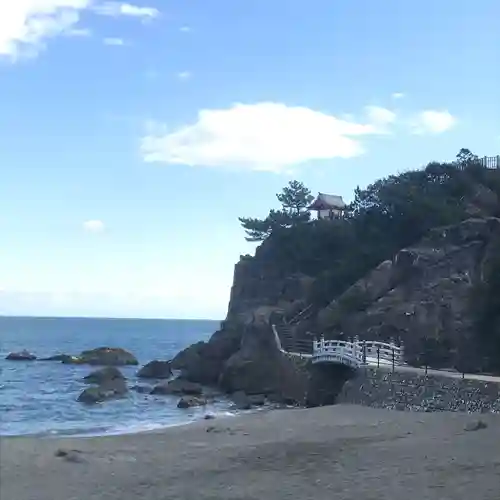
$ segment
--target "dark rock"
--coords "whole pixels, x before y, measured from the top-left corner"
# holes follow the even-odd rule
[[[95,349],[83,351],[74,361],[79,364],[83,364],[107,366],[115,366],[138,365],[138,362],[134,355],[124,349],[118,348],[101,347]]]
[[[262,406],[266,403],[266,399],[265,395],[261,394],[255,394],[257,395],[252,395],[248,396],[249,401],[252,406]]]
[[[65,364],[70,364],[74,356],[69,355],[65,354],[58,354],[48,357],[38,359],[41,361],[59,361]]]
[[[467,431],[475,431],[487,428],[487,423],[481,420],[475,420],[477,421],[470,422],[466,424],[464,429]]]
[[[182,409],[186,409],[191,407],[202,406],[206,405],[207,403],[206,399],[195,396],[183,396],[179,401],[177,405],[178,408]]]
[[[211,420],[216,418],[215,415],[211,414],[206,414],[204,417],[205,420]]]
[[[250,400],[248,396],[245,392],[241,391],[237,391],[231,395],[231,398],[237,408],[241,410],[246,410],[250,409],[252,405]]]
[[[84,382],[92,384],[101,384],[109,382],[116,380],[125,380],[124,376],[119,369],[113,366],[109,366],[95,371],[84,377]]]
[[[135,385],[130,388],[130,390],[134,391],[140,394],[150,394],[153,388],[149,386]]]
[[[77,401],[87,404],[93,404],[123,397],[128,391],[125,381],[121,379],[114,379],[114,380],[106,382],[97,386],[90,387],[84,390],[78,397]]]
[[[64,459],[66,461],[76,463],[81,463],[85,462],[85,460],[81,451],[79,450],[74,450],[58,449],[55,453],[56,457]]]
[[[208,342],[200,342],[189,347],[177,355],[171,362],[173,369],[180,370],[185,378],[198,383],[209,386],[217,384],[221,372],[225,363],[230,356],[237,351],[240,345],[241,337],[241,330],[229,327],[226,329],[220,330],[214,333]]]
[[[168,395],[189,395],[198,396],[202,394],[203,390],[202,386],[200,384],[186,380],[181,378],[177,378],[166,383],[159,384],[155,386],[151,392],[151,394]]]
[[[137,377],[141,378],[162,379],[169,379],[172,375],[171,365],[169,361],[165,361],[153,360],[141,368],[137,373]]]
[[[62,364],[80,365],[85,364],[85,361],[78,356],[69,355],[61,360]]]
[[[37,359],[37,357],[33,354],[27,351],[28,350],[22,350],[24,351],[17,352],[13,352],[9,354],[6,356],[6,360],[15,361],[33,361]]]
[[[259,317],[259,311],[255,311],[254,322],[246,325],[242,337],[240,349],[228,359],[223,368],[219,381],[220,387],[229,394],[242,391],[248,395],[279,394],[284,398],[288,398],[303,402],[307,386],[308,375],[306,361],[286,356],[277,349],[271,327],[266,317]]]

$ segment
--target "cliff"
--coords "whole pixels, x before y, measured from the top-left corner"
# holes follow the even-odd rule
[[[410,172],[378,181],[364,191],[357,190],[350,217],[332,221],[315,221],[277,230],[264,240],[253,256],[242,256],[235,267],[227,318],[208,342],[200,342],[180,353],[173,361],[173,367],[181,370],[184,377],[199,383],[218,386],[228,393],[244,391],[250,394],[264,394],[282,401],[304,404],[311,382],[312,372],[279,352],[274,344],[270,326],[296,317],[302,311],[307,310],[308,314],[294,322],[293,333],[298,338],[312,331],[332,338],[343,336],[386,340],[396,337],[405,343],[409,363],[419,365],[426,363],[434,367],[453,367],[469,372],[485,370],[484,347],[479,339],[474,297],[485,283],[491,264],[500,254],[500,171],[488,171],[475,165],[464,169],[448,164],[433,164],[420,171]],[[500,318],[490,319],[490,323],[500,329]]]
[[[426,238],[415,245],[400,251],[390,260],[384,261],[366,276],[357,282],[320,312],[317,318],[317,329],[329,337],[335,337],[340,332],[349,337],[358,336],[362,339],[388,341],[394,337],[404,342],[407,360],[411,364],[422,365],[425,361],[431,366],[439,368],[455,368],[469,372],[483,370],[481,349],[475,338],[475,323],[472,308],[474,291],[482,282],[490,261],[500,254],[500,218],[487,217],[480,219],[469,219],[457,225],[433,229]]]

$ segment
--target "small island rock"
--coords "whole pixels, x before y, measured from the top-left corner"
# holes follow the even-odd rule
[[[134,355],[124,349],[120,348],[101,347],[95,349],[83,351],[79,356],[74,357],[70,363],[79,364],[85,364],[99,366],[114,366],[139,365],[138,361]]]
[[[124,376],[119,369],[113,366],[109,366],[104,368],[97,370],[84,377],[84,382],[92,384],[102,384],[116,380],[125,380]]]
[[[87,404],[94,404],[123,397],[128,391],[125,381],[121,379],[115,379],[96,386],[86,388],[78,397],[77,401]]]
[[[37,357],[33,354],[26,350],[22,350],[24,351],[17,352],[13,352],[9,354],[6,356],[6,360],[15,361],[33,361],[37,359]]]

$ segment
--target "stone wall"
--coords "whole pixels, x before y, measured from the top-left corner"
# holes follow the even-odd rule
[[[347,403],[382,408],[412,411],[455,411],[478,412],[500,412],[500,384],[496,383],[434,375],[428,376],[406,372],[390,372],[386,370],[373,368],[362,368],[356,377],[347,381],[344,385],[337,399],[337,403]]]

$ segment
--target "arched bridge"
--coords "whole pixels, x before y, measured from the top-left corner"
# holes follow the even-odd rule
[[[395,344],[376,341],[363,341],[355,340],[351,341],[337,340],[327,340],[323,339],[310,341],[304,340],[296,341],[292,343],[287,341],[287,331],[279,332],[276,326],[272,325],[273,332],[276,344],[280,351],[287,354],[305,358],[310,358],[313,364],[328,363],[332,363],[345,365],[355,369],[363,365],[386,366],[404,365],[404,351],[402,347]]]

